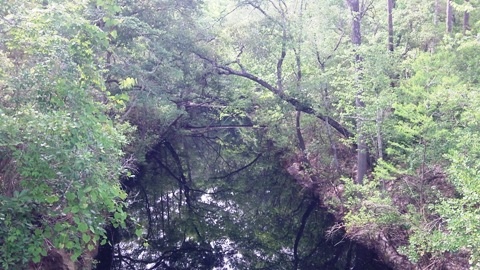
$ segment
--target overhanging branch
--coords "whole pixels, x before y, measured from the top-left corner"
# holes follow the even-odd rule
[[[232,75],[242,77],[250,80],[260,85],[273,93],[281,99],[289,103],[294,106],[296,110],[312,115],[325,122],[346,138],[350,138],[355,137],[347,128],[343,127],[340,123],[328,116],[322,114],[311,107],[294,98],[289,96],[279,89],[262,79],[244,70],[239,71],[232,68],[228,66],[218,64],[217,62],[204,56],[197,53],[196,55],[200,58],[208,62],[216,68],[220,74],[227,75]]]
[[[236,129],[244,128],[255,129],[259,129],[264,128],[267,126],[261,125],[255,125],[251,124],[243,125],[240,124],[236,125],[222,125],[202,126],[195,126],[187,124],[187,125],[182,128],[186,130],[197,131],[210,131],[217,130]]]

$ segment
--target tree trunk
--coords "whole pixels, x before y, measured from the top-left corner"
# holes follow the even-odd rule
[[[434,5],[434,13],[433,22],[436,27],[438,24],[439,8],[439,0],[435,0]]]
[[[387,0],[388,21],[388,50],[392,52],[394,51],[394,40],[393,21],[393,17],[392,12],[393,10],[394,0]]]
[[[404,255],[399,254],[397,250],[385,234],[384,232],[376,232],[376,238],[372,243],[376,252],[379,256],[381,260],[394,269],[411,270],[416,268],[414,264],[408,260],[408,258]]]
[[[363,179],[367,171],[368,163],[367,161],[368,157],[368,152],[364,134],[362,128],[363,122],[358,112],[357,114],[357,158],[357,170],[355,182],[358,184],[363,184]],[[352,24],[352,29],[351,40],[354,45],[357,46],[361,45],[361,16],[360,9],[359,0],[349,0],[350,9],[353,17]],[[355,104],[357,111],[358,111],[365,107],[364,103],[361,99],[362,91],[359,89],[357,92],[355,100]],[[356,70],[357,74],[357,78],[358,82],[361,79],[360,74],[361,70],[358,66],[361,59],[360,55],[356,53],[356,62],[357,66]]]
[[[465,35],[468,30],[470,30],[470,25],[469,23],[470,15],[468,10],[465,10],[463,16],[463,34]],[[465,3],[468,4],[469,2],[469,0],[465,0]]]
[[[353,16],[352,27],[352,34],[351,39],[353,44],[356,45],[360,45],[361,43],[361,23],[360,25],[361,18],[359,2],[359,0],[349,0],[349,3],[351,11]]]
[[[447,33],[451,33],[452,32],[453,24],[453,9],[451,4],[451,0],[445,0],[447,1],[446,6],[446,31]]]
[[[358,133],[357,138],[357,171],[356,176],[355,183],[359,184],[363,184],[364,177],[367,172],[368,164],[368,151],[367,146],[365,141],[365,137],[362,130],[363,121],[357,118],[357,129]],[[364,103],[361,101],[360,97],[356,97],[356,107],[361,108],[365,107]]]

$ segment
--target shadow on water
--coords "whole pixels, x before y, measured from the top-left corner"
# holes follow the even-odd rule
[[[312,193],[301,189],[283,170],[274,155],[250,156],[244,158],[252,161],[256,158],[255,163],[232,175],[221,171],[221,177],[212,177],[210,172],[219,170],[223,165],[212,159],[197,154],[193,146],[188,152],[176,153],[178,147],[162,141],[149,153],[135,178],[122,182],[129,195],[127,211],[130,217],[125,228],[107,227],[108,244],[100,247],[96,258],[98,270],[117,269],[296,269],[324,269],[375,270],[390,269],[380,261],[372,250],[343,238],[343,231],[327,239],[325,233],[334,223],[334,217],[318,206],[317,200]],[[135,232],[140,224],[144,230],[141,238],[137,237]]]

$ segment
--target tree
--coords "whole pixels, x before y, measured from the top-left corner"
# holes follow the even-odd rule
[[[71,265],[83,254],[83,263],[87,268],[90,261],[88,252],[94,250],[97,244],[104,236],[103,226],[109,223],[119,226],[125,221],[122,200],[126,198],[117,180],[123,170],[121,149],[127,142],[125,135],[129,128],[128,124],[114,123],[107,114],[110,103],[102,78],[102,59],[97,57],[108,45],[108,36],[80,15],[91,7],[86,3],[54,3],[42,5],[34,2],[22,2],[23,9],[5,9],[3,14],[1,54],[2,68],[1,72],[0,143],[1,160],[0,173],[1,210],[0,217],[4,226],[0,230],[0,262],[4,270],[29,264],[33,267],[58,267],[62,264]]]
[[[435,118],[443,115],[431,104],[426,110],[420,94],[429,83],[419,80],[424,60],[421,51],[435,52],[445,30],[433,24],[434,2],[398,0],[396,4],[395,37],[393,31],[393,20],[385,20],[392,12],[392,1],[386,10],[383,2],[370,1],[363,7],[356,1],[347,2],[352,12],[351,31],[347,30],[343,13],[346,6],[339,2],[281,1],[239,1],[231,5],[232,10],[211,9],[199,24],[188,24],[187,29],[196,29],[183,36],[184,42],[158,32],[158,27],[164,27],[177,34],[164,20],[141,9],[124,15],[137,24],[148,20],[147,33],[134,31],[125,24],[117,30],[125,37],[118,49],[127,58],[132,51],[141,50],[136,61],[140,67],[147,60],[153,62],[138,69],[138,83],[131,94],[137,98],[148,92],[144,108],[133,102],[127,105],[132,109],[127,117],[149,132],[147,148],[156,145],[165,152],[152,163],[160,166],[169,179],[157,194],[145,194],[147,204],[154,202],[163,212],[157,222],[176,220],[188,234],[189,239],[173,231],[169,240],[170,250],[185,251],[183,243],[191,249],[208,251],[208,257],[218,259],[214,250],[202,248],[208,235],[213,238],[227,231],[233,235],[245,231],[239,228],[224,231],[211,229],[196,214],[210,212],[197,209],[201,202],[198,198],[212,190],[219,202],[229,202],[237,209],[253,209],[252,203],[238,192],[231,197],[215,191],[223,182],[208,183],[197,179],[208,179],[210,170],[241,179],[240,171],[252,173],[262,170],[256,166],[261,159],[251,154],[278,149],[291,153],[281,157],[289,174],[316,199],[334,212],[336,219],[350,238],[373,247],[382,260],[396,269],[407,269],[432,263],[439,266],[448,263],[437,260],[442,256],[453,256],[420,241],[428,238],[422,219],[431,222],[439,212],[426,210],[429,203],[449,197],[450,187],[437,192],[428,191],[434,180],[448,187],[445,172],[436,168],[448,161],[438,158],[451,148],[439,146],[451,142],[451,137],[444,137],[449,121],[445,127]],[[147,250],[155,263],[171,262],[183,267],[193,262],[195,256],[171,256],[141,247],[141,240],[130,238],[126,242],[135,243],[138,252]],[[301,219],[291,227],[298,227],[292,249],[293,267],[302,267],[301,243],[306,225]],[[245,245],[245,251],[261,245],[262,258],[269,258],[280,246],[268,235],[259,240],[249,233],[247,239],[256,239],[254,246]],[[254,254],[242,251],[250,257],[240,265],[277,266],[289,255],[284,253],[275,260],[260,259]],[[151,114],[151,121],[145,122],[145,113],[156,107],[152,96],[163,98],[170,120],[162,120],[163,114]],[[365,173],[367,150],[376,148],[371,174]],[[207,166],[209,170],[194,172],[195,165],[210,159],[218,161]],[[118,71],[126,68],[111,68],[113,85],[123,76]],[[356,164],[359,169],[355,180],[363,185],[351,185],[349,179]],[[462,266],[464,257],[458,255],[449,262]],[[355,138],[357,162],[349,149]],[[312,207],[308,203],[303,213],[307,221]],[[399,49],[385,51],[385,40]],[[232,18],[235,13],[249,18],[240,22]],[[147,41],[148,46],[138,48],[134,41]],[[342,39],[349,31],[354,34],[349,42]],[[158,54],[171,61],[158,61],[154,56]],[[167,77],[168,84],[157,83],[162,76]],[[167,16],[178,11],[164,7]],[[199,17],[180,17],[190,23]],[[217,160],[235,160],[235,166]],[[304,25],[321,25],[317,31]],[[118,260],[125,264],[129,259],[119,256]],[[144,217],[153,217],[145,207]],[[233,220],[223,220],[224,224],[234,225]],[[337,130],[339,136],[333,136],[329,129]],[[184,149],[198,149],[198,153],[190,153]],[[252,226],[252,230],[261,232],[263,228]],[[418,234],[410,233],[409,228],[418,229]],[[200,138],[209,143],[201,144],[195,140]],[[328,137],[328,143],[321,145],[320,141]],[[159,239],[149,238],[154,243],[160,243]],[[239,247],[248,240],[237,241]],[[324,35],[336,38],[323,40]],[[438,14],[438,20],[448,19]],[[448,81],[449,74],[441,77]],[[436,99],[428,95],[429,102]],[[131,39],[127,34],[136,33]],[[336,169],[334,176],[329,173]]]
[[[446,3],[446,29],[447,33],[451,33],[452,32],[453,24],[453,8],[451,2],[451,0],[447,0]]]
[[[388,22],[388,50],[393,52],[394,50],[394,42],[393,17],[392,13],[393,13],[394,4],[394,0],[387,0],[387,4]]]
[[[360,114],[357,114],[356,124],[357,134],[357,171],[356,175],[355,182],[359,184],[363,184],[364,178],[368,168],[368,151],[365,139],[363,132],[363,121],[360,116]],[[360,5],[358,0],[348,0],[352,17],[352,26],[351,41],[355,48],[361,45],[362,36],[361,33],[361,16]],[[365,105],[361,97],[363,93],[361,89],[358,89],[355,98],[355,106],[358,111],[365,107]],[[361,81],[361,55],[356,53],[355,56],[356,67],[357,79]]]
[[[477,159],[478,103],[478,43],[475,39],[478,1],[432,1],[408,0],[368,1],[250,0],[232,1],[100,1],[56,1],[4,3],[0,10],[0,218],[6,226],[0,227],[0,268],[22,267],[60,269],[89,268],[95,248],[101,243],[98,268],[137,269],[208,269],[223,268],[256,269],[360,269],[476,268],[479,261]],[[454,13],[463,14],[463,22],[454,22]]]
[[[467,8],[464,12],[463,17],[463,34],[466,34],[470,29],[470,12]],[[469,3],[469,0],[465,0],[465,2],[468,6]]]
[[[277,134],[288,134],[288,108],[292,105],[327,122],[345,136],[349,136],[348,131],[331,118],[301,103],[289,95],[301,97],[305,92],[297,85],[297,92],[282,96],[289,105],[279,103],[275,94],[288,91],[293,84],[286,79],[291,61],[289,56],[292,30],[287,15],[287,6],[277,9],[281,17],[271,17],[264,21],[266,29],[273,25],[278,28],[280,49],[285,48],[285,56],[281,53],[274,66],[275,74],[272,84],[242,72],[239,60],[239,70],[225,66],[225,71],[238,73],[268,87],[271,92],[258,91],[252,95],[253,84],[230,77],[225,80],[196,56],[214,64],[214,59],[207,58],[212,51],[198,47],[179,47],[171,45],[179,42],[174,37],[177,30],[171,32],[173,40],[166,42],[167,36],[158,36],[156,28],[148,27],[138,34],[126,23],[117,24],[120,51],[136,50],[138,39],[147,43],[139,55],[136,84],[130,93],[132,102],[126,105],[132,110],[125,118],[137,124],[140,130],[147,130],[152,133],[138,135],[148,140],[150,151],[141,163],[141,175],[133,182],[123,182],[131,195],[129,211],[144,227],[141,238],[134,233],[134,226],[120,232],[115,241],[114,267],[123,268],[167,267],[190,268],[194,265],[208,269],[214,266],[220,267],[225,261],[238,268],[269,267],[279,269],[294,266],[301,268],[315,265],[319,267],[352,264],[355,257],[372,256],[371,253],[349,250],[349,245],[342,245],[337,249],[323,251],[323,231],[317,229],[325,226],[325,215],[316,209],[319,199],[310,192],[304,194],[281,170],[277,153],[281,149],[297,149],[295,133],[290,137]],[[137,26],[148,20],[148,25],[161,25],[166,28],[171,27],[164,20],[176,25],[175,18],[167,19],[168,14],[177,12],[176,7],[159,17],[140,6],[134,6],[141,11],[120,13],[123,22],[136,20]],[[155,112],[155,102],[162,98],[167,106],[176,108],[179,115],[162,127],[164,116],[146,112]],[[157,63],[156,70],[142,63],[159,60],[142,57],[156,55],[160,50],[166,59],[176,60]],[[114,81],[118,71],[127,69],[121,65],[111,67],[112,93],[118,83]],[[176,86],[158,84],[159,78],[171,75],[177,75],[168,81]],[[262,14],[262,9],[268,18],[269,13],[253,3],[245,3]],[[298,64],[296,82],[303,84],[298,72],[303,66]],[[240,44],[237,57],[247,60],[244,55]],[[148,103],[138,98],[148,92]],[[251,180],[265,178],[261,184]],[[300,53],[302,44],[294,47]],[[192,78],[201,85],[191,83]],[[300,33],[297,42],[302,42]],[[125,52],[121,57],[130,57]],[[139,105],[144,102],[145,110]],[[142,122],[153,117],[152,121]]]

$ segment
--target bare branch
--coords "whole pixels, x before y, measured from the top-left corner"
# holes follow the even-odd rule
[[[279,26],[283,25],[271,16],[263,9],[258,4],[254,3],[251,1],[247,1],[247,4],[256,9],[260,12],[267,18],[276,24],[281,25]]]
[[[320,54],[320,53],[318,50],[318,48],[316,48],[316,54],[317,61],[321,70],[323,71],[325,68],[325,64],[332,56],[333,58],[333,53],[337,51],[345,35],[345,31],[343,29],[341,35],[331,53],[326,57],[325,57],[323,61],[322,60]],[[314,46],[316,47],[316,45]]]

